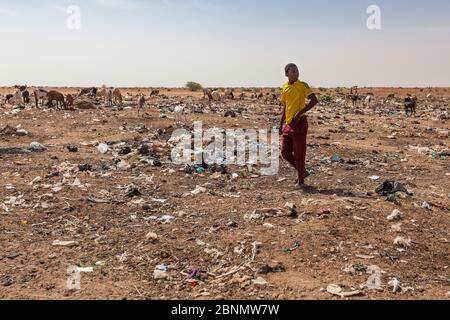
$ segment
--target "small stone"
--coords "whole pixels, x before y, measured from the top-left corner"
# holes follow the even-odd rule
[[[46,147],[41,144],[37,142],[32,142],[30,145],[30,150],[34,152],[42,152],[46,150]]]
[[[398,210],[396,209],[392,211],[392,213],[386,218],[390,221],[398,221],[402,219],[402,213]]]
[[[264,278],[260,277],[259,277],[256,279],[252,280],[252,281],[255,286],[262,287],[266,286],[268,283]]]
[[[146,236],[146,239],[149,240],[156,240],[158,239],[158,235],[157,234],[153,232],[149,232]]]
[[[68,146],[67,147],[68,151],[74,153],[78,152],[78,147],[75,145],[70,145]]]

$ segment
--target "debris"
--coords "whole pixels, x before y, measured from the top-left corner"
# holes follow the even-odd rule
[[[68,151],[74,153],[78,152],[78,147],[75,145],[70,145],[68,146],[67,147]]]
[[[422,206],[421,207],[426,210],[428,211],[432,211],[433,209],[431,205],[427,202],[423,202]]]
[[[153,240],[153,241],[158,239],[158,235],[157,234],[153,232],[149,232],[146,236],[146,239],[149,240]]]
[[[64,241],[57,240],[53,241],[52,245],[55,246],[70,247],[74,247],[78,245],[78,242],[76,241]]]
[[[381,195],[382,196],[386,196],[390,194],[394,194],[398,192],[402,192],[411,195],[402,183],[395,181],[391,180],[387,180],[384,182],[374,191],[377,193]]]
[[[261,287],[265,287],[268,283],[264,278],[260,277],[259,277],[256,279],[252,280],[253,284],[256,286]]]
[[[127,196],[127,197],[131,197],[140,196],[141,194],[141,193],[138,188],[134,185],[130,185],[130,187],[129,185],[126,192]]]
[[[392,213],[386,218],[390,221],[398,221],[402,219],[402,213],[398,210],[396,209],[392,211]]]
[[[42,152],[46,150],[46,147],[43,145],[37,142],[32,142],[29,149],[33,152]]]
[[[299,241],[298,241],[294,243],[292,247],[284,249],[283,252],[286,253],[291,253],[296,250],[300,248],[301,244]]]
[[[388,284],[393,288],[393,291],[391,292],[395,293],[399,291],[401,291],[401,285],[400,281],[396,278],[392,279]]]
[[[400,236],[397,236],[394,241],[394,245],[396,245],[405,248],[411,246],[411,239],[407,239]]]
[[[109,148],[107,144],[101,143],[103,144],[99,144],[97,147],[98,151],[102,154],[106,154],[108,152]]]
[[[92,166],[88,163],[83,163],[78,166],[80,172],[83,172],[92,171]]]
[[[327,292],[333,295],[338,295],[339,297],[342,291],[342,288],[339,286],[334,284],[330,284],[330,286],[329,284],[326,290]]]

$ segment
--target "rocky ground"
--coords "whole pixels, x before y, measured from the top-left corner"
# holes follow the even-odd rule
[[[203,121],[203,127],[269,129],[279,122],[279,108],[248,97],[243,101],[205,102],[200,95],[181,90],[165,90],[148,100],[144,116],[138,116],[135,108],[100,108],[68,111],[21,108],[0,103],[0,299],[449,299],[449,213],[450,209],[449,116],[450,89],[388,89],[364,90],[376,94],[375,103],[354,108],[342,100],[337,90],[316,89],[325,101],[310,114],[308,167],[312,174],[306,181],[314,187],[308,192],[294,190],[294,170],[283,161],[277,176],[261,176],[259,166],[226,166],[226,172],[213,172],[210,168],[187,174],[184,166],[170,164],[171,134],[177,128],[191,129],[193,121]],[[407,92],[420,97],[417,118],[406,118],[401,104]],[[374,190],[386,180],[399,181],[408,191],[382,195]],[[83,268],[80,290],[67,289],[69,266]],[[225,111],[235,111],[236,117],[224,117]],[[185,115],[173,112],[179,106],[184,107]],[[123,89],[135,96],[139,89]],[[12,93],[12,89],[2,88],[0,94]],[[59,89],[71,93],[75,89]],[[387,99],[392,92],[397,97]]]

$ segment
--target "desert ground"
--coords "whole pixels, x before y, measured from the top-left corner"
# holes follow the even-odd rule
[[[122,88],[122,93],[134,99],[125,99],[125,108],[107,107],[98,99],[93,108],[68,110],[32,108],[33,103],[25,105],[5,104],[3,96],[14,92],[14,88],[0,88],[0,299],[326,299],[448,299],[449,295],[450,131],[450,88],[359,88],[362,99],[356,107],[344,99],[349,89],[313,88],[322,102],[309,114],[308,169],[312,175],[306,181],[314,188],[308,191],[295,191],[295,170],[282,160],[277,176],[261,176],[261,166],[226,166],[226,172],[212,172],[211,168],[187,173],[184,166],[171,163],[169,141],[174,130],[181,128],[191,130],[194,121],[202,121],[204,128],[228,128],[269,129],[279,124],[280,108],[277,103],[251,97],[253,89],[248,89],[243,100],[206,101],[201,92],[162,88],[157,96],[147,97],[143,115],[138,115],[134,100],[137,94],[150,95],[150,88]],[[375,189],[386,180],[400,181],[408,191],[389,195],[378,194]],[[68,269],[71,265],[92,270],[81,273],[80,290],[68,287]],[[418,96],[417,117],[405,117],[403,102],[407,94]],[[79,88],[55,88],[64,93],[76,93]],[[375,100],[366,104],[364,98],[371,92]],[[36,141],[46,149],[29,148]],[[98,149],[104,144],[109,145],[106,154]],[[226,111],[234,111],[235,117],[224,117]],[[260,89],[266,94],[277,89]],[[174,112],[180,105],[183,112]]]

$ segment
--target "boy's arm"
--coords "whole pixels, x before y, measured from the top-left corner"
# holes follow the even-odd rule
[[[280,135],[282,134],[283,128],[286,118],[286,112],[285,114],[286,109],[286,105],[284,101],[281,102],[282,108],[282,116],[280,124],[279,131]]]
[[[313,109],[319,102],[317,96],[313,93],[307,97],[311,100],[310,101],[306,107],[300,112],[295,116],[295,122],[298,123],[304,115]]]

